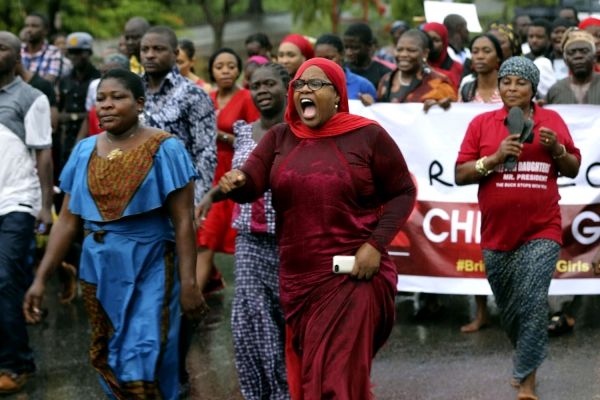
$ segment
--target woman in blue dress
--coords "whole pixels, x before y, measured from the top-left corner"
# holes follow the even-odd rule
[[[178,337],[181,311],[192,318],[199,317],[206,307],[201,292],[195,281],[195,239],[193,219],[193,183],[196,173],[184,146],[170,134],[140,125],[137,118],[144,105],[144,93],[141,79],[129,71],[111,70],[101,79],[97,95],[97,113],[104,133],[81,141],[73,151],[61,175],[60,186],[66,194],[58,221],[52,229],[47,248],[33,283],[25,296],[24,309],[27,321],[35,323],[40,320],[40,308],[47,278],[64,257],[72,240],[83,225],[84,237],[80,268],[84,302],[92,328],[90,355],[92,365],[99,373],[102,386],[109,397],[117,399],[147,398],[178,399]]]

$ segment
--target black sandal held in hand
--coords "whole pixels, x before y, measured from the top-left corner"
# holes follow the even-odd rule
[[[530,128],[530,126],[526,125],[526,121],[525,117],[521,108],[515,106],[510,109],[508,114],[505,120],[505,124],[508,130],[509,134],[517,134],[521,135],[519,140],[522,144],[528,137],[523,136],[529,136],[530,132],[531,133],[530,129],[525,135],[526,128]],[[510,171],[514,169],[517,163],[517,156],[508,156],[504,162],[504,166],[506,170]]]
[[[569,322],[569,317],[565,313],[561,312],[556,312],[558,313],[554,313],[550,320],[548,327],[548,331],[551,336],[559,336],[564,334],[573,330],[575,322],[571,317],[572,323]]]

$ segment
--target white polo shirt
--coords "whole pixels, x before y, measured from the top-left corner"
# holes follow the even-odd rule
[[[19,76],[9,84],[0,89],[0,215],[5,215],[11,212],[25,212],[37,217],[41,207],[41,188],[36,168],[35,150],[51,148],[52,144],[52,131],[50,117],[50,107],[48,99],[43,93],[24,82]]]

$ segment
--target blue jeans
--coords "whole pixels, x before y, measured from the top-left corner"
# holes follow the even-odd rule
[[[9,371],[18,374],[35,371],[32,351],[29,346],[25,320],[22,309],[24,295],[32,281],[33,272],[27,261],[30,244],[33,239],[35,218],[29,214],[21,212],[13,212],[8,214],[0,216],[0,370]]]

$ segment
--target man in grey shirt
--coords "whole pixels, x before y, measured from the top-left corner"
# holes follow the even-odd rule
[[[594,72],[594,68],[596,57],[596,51],[593,36],[586,31],[572,30],[566,32],[563,41],[563,57],[569,69],[569,76],[559,81],[550,88],[546,97],[547,104],[593,104],[600,105],[600,74]]]
[[[33,240],[36,223],[40,232],[46,233],[51,222],[52,186],[52,158],[51,154],[52,136],[49,100],[43,93],[29,85],[16,75],[16,69],[20,61],[21,42],[11,33],[4,31],[0,33],[0,394],[17,392],[22,389],[28,375],[35,370],[32,351],[29,346],[27,332],[22,307],[24,295],[31,281],[32,267],[27,261],[30,245]]]

